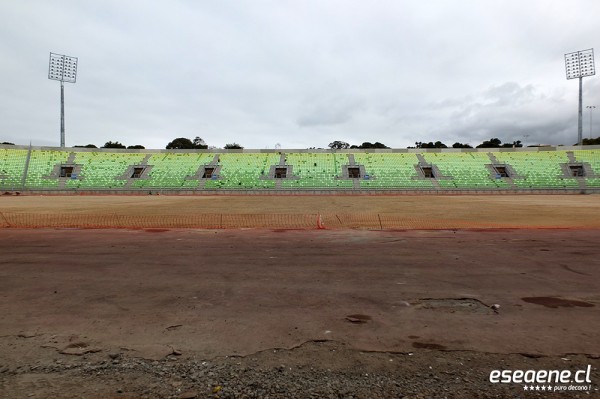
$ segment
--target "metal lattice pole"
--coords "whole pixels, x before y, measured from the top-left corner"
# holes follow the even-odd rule
[[[61,122],[60,129],[60,148],[65,147],[65,130],[64,109],[64,84],[62,80],[61,83],[61,117],[60,124]]]
[[[583,77],[595,75],[595,70],[593,49],[584,50],[565,54],[565,61],[566,75],[567,79],[572,79],[579,78],[578,111],[578,135],[577,144],[582,146],[582,107],[582,86],[583,88],[582,81]]]
[[[579,86],[578,107],[578,142],[577,140],[578,145],[582,145],[582,112],[583,114],[582,107],[582,78],[580,75],[579,80]]]
[[[56,80],[60,81],[61,87],[61,109],[60,132],[60,147],[65,147],[65,129],[64,106],[64,82],[72,83],[76,83],[78,58],[54,53],[50,53],[49,69],[48,74],[48,78],[52,80]]]

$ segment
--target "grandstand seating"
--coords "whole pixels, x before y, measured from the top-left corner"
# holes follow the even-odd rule
[[[25,168],[28,151],[21,149],[8,149],[0,148],[0,190],[19,190],[22,186],[22,178]]]
[[[353,184],[352,180],[341,180],[337,179],[342,175],[342,166],[349,163],[347,154],[325,153],[286,153],[286,163],[293,166],[293,174],[300,178],[295,180],[282,180],[282,188],[306,188],[310,189],[321,188],[325,189],[340,188],[351,188]]]
[[[151,155],[147,162],[151,168],[146,179],[138,179],[133,182],[132,187],[137,188],[196,188],[200,185],[198,180],[186,180],[186,177],[195,175],[199,168],[203,165],[209,164],[213,160],[214,154],[206,153],[159,153]]]
[[[370,178],[361,180],[361,188],[376,188],[383,189],[406,188],[416,188],[429,189],[433,188],[431,179],[418,179],[418,175],[415,168],[419,161],[415,154],[403,153],[390,154],[384,153],[354,153],[355,164],[360,164],[365,166],[365,173]]]
[[[511,165],[518,175],[524,177],[513,181],[518,188],[578,188],[578,183],[576,179],[563,177],[563,172],[560,166],[561,163],[568,163],[569,161],[566,151],[543,151],[539,152],[501,152],[495,153],[496,158],[501,162],[507,163]]]
[[[439,180],[440,187],[444,188],[459,189],[493,189],[500,188],[507,189],[509,186],[505,179],[490,177],[491,171],[485,166],[492,163],[488,153],[482,152],[464,152],[449,153],[425,153],[423,156],[427,162],[436,165],[442,175],[450,178],[443,178]]]
[[[218,188],[229,189],[249,189],[274,188],[276,183],[272,180],[264,180],[259,177],[268,175],[271,165],[279,164],[279,154],[275,153],[225,153],[219,155],[219,164],[221,168],[218,179],[214,180],[207,180],[205,184],[205,188],[218,189]]]
[[[585,162],[589,163],[596,177],[586,177],[586,183],[588,187],[595,187],[600,188],[600,150],[576,150],[572,152],[578,162]]]
[[[55,150],[36,150],[31,152],[26,181],[26,187],[36,189],[49,189],[58,187],[58,179],[48,178],[57,164],[66,163],[70,153],[69,151]]]
[[[375,190],[490,190],[513,189],[557,189],[600,188],[600,149],[573,149],[572,153],[564,149],[522,151],[477,151],[387,152],[365,152],[345,153],[317,151],[313,152],[188,152],[179,151],[161,152],[94,150],[10,147],[1,146],[0,151],[0,190],[95,190],[116,189],[139,190],[145,189],[186,190],[259,190],[263,189],[304,190],[322,189]],[[564,166],[574,160],[587,163],[588,175],[584,178],[569,177]],[[515,174],[509,178],[495,178],[488,165],[496,162],[508,164]],[[283,153],[285,164],[292,167],[288,177],[280,180],[269,176],[271,167],[280,163]],[[344,178],[344,166],[350,166],[353,159],[356,166],[364,167],[364,175],[357,179]],[[440,175],[435,178],[424,178],[418,171],[419,159],[433,166]],[[65,164],[75,165],[78,174],[70,179],[60,179],[57,175],[58,167]],[[198,175],[207,164],[219,168],[217,175],[210,179],[203,179]],[[132,166],[145,165],[149,168],[139,179],[129,176]]]
[[[122,177],[130,165],[138,164],[142,162],[145,157],[144,153],[90,152],[76,152],[75,163],[81,165],[80,179],[67,180],[65,187],[68,188],[91,189],[104,189],[121,188],[126,184],[127,180],[118,177]]]

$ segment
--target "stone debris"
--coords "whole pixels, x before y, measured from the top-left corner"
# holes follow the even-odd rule
[[[37,375],[54,375],[53,380],[60,376],[66,381],[87,381],[81,386],[95,386],[92,397],[162,398],[179,399],[212,398],[365,398],[409,398],[414,399],[437,398],[484,398],[519,397],[521,386],[495,385],[488,382],[489,366],[476,370],[462,365],[471,359],[460,353],[442,354],[433,353],[424,363],[410,357],[414,353],[398,354],[353,354],[365,360],[367,356],[373,356],[386,363],[409,368],[405,371],[372,367],[357,363],[353,366],[340,368],[304,365],[272,364],[276,359],[270,356],[269,365],[247,358],[225,357],[208,362],[196,359],[174,362],[167,359],[150,361],[140,358],[130,358],[120,354],[118,364],[104,356],[92,361],[79,358],[42,364],[9,372],[11,376],[33,372]],[[89,397],[82,393],[77,396],[68,396],[71,392],[52,392],[52,395],[42,394],[38,397],[66,398],[71,397]],[[326,346],[326,353],[340,349],[329,344],[313,344]],[[32,391],[25,392],[10,397],[21,398]],[[290,352],[282,350],[282,357],[286,359]],[[96,391],[102,386],[104,394]],[[498,356],[494,363],[504,356]]]

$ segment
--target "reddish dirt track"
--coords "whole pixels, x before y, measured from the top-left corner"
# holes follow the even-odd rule
[[[218,356],[243,356],[275,348],[294,348],[309,342],[331,341],[357,351],[392,353],[465,351],[486,360],[485,354],[544,356],[557,359],[568,354],[585,354],[593,366],[596,383],[600,340],[600,258],[596,255],[600,230],[587,228],[599,220],[592,214],[575,217],[570,230],[420,230],[402,231],[324,230],[304,231],[261,229],[221,230],[175,229],[107,230],[0,228],[0,363],[16,369],[65,357],[59,351],[94,349],[103,354],[119,351],[133,357],[161,359],[177,350],[192,359],[209,359]],[[544,209],[542,196],[518,198],[528,209],[541,208],[531,218],[561,225],[568,220],[563,212],[550,222],[544,212],[563,207],[576,215],[598,208],[598,197],[587,196],[546,197],[545,201],[557,201]],[[27,374],[16,374],[0,390],[7,397],[28,397],[29,392],[59,392],[29,384]],[[29,198],[1,198],[4,212],[23,210]],[[485,204],[507,201],[501,197],[478,197],[473,201]],[[481,360],[484,372],[498,367],[497,356],[493,364]],[[515,204],[509,200],[503,211],[510,219]],[[67,381],[52,385],[64,388]],[[310,360],[318,364],[321,354]],[[111,205],[123,200],[110,198]],[[338,205],[346,200],[333,197]],[[473,214],[486,214],[476,208]]]
[[[90,343],[105,348],[127,347],[145,356],[162,356],[172,346],[207,357],[232,354],[246,354],[273,347],[293,347],[305,341],[327,339],[343,342],[360,349],[374,351],[409,351],[420,345],[432,345],[441,349],[553,355],[572,353],[600,354],[600,260],[595,256],[598,236],[596,231],[427,232],[356,232],[298,231],[276,232],[264,230],[228,231],[136,231],[18,230],[8,229],[1,232],[2,263],[0,285],[2,295],[0,336],[17,335],[24,331],[36,334],[35,342],[47,345],[49,337],[87,336]],[[589,306],[548,307],[522,300],[529,297],[553,297],[582,301]],[[428,304],[426,298],[449,299],[471,298],[481,302],[465,309],[458,304]],[[351,323],[347,315],[368,315],[367,323]],[[487,307],[499,303],[498,315]]]
[[[325,227],[331,229],[359,228],[368,229],[441,229],[492,228],[600,228],[600,219],[594,216],[600,213],[600,195],[517,195],[411,196],[238,196],[0,196],[0,226],[27,227],[75,227],[79,226],[102,227],[209,227],[242,228],[246,227],[297,228],[317,228],[317,215],[321,215]]]

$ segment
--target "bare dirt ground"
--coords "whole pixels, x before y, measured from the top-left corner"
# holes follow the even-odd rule
[[[526,195],[386,196],[266,196],[167,196],[0,196],[0,226],[27,227],[66,227],[87,225],[106,227],[221,227],[230,228],[253,227],[292,228],[317,228],[316,216],[321,215],[325,228],[410,229],[518,228],[600,228],[600,218],[594,216],[600,214],[600,195]]]
[[[465,220],[516,221],[536,227],[563,227],[559,229],[411,230],[404,231],[240,229],[0,229],[0,398],[141,398],[270,397],[357,398],[586,397],[598,395],[600,380],[600,264],[598,248],[600,196],[442,197],[1,197],[0,212],[54,212],[68,205],[73,212],[180,212],[276,213],[337,212],[345,207],[379,212]],[[526,384],[489,382],[491,370],[581,370],[590,367],[590,384],[546,384],[584,389],[558,393],[524,391]]]

